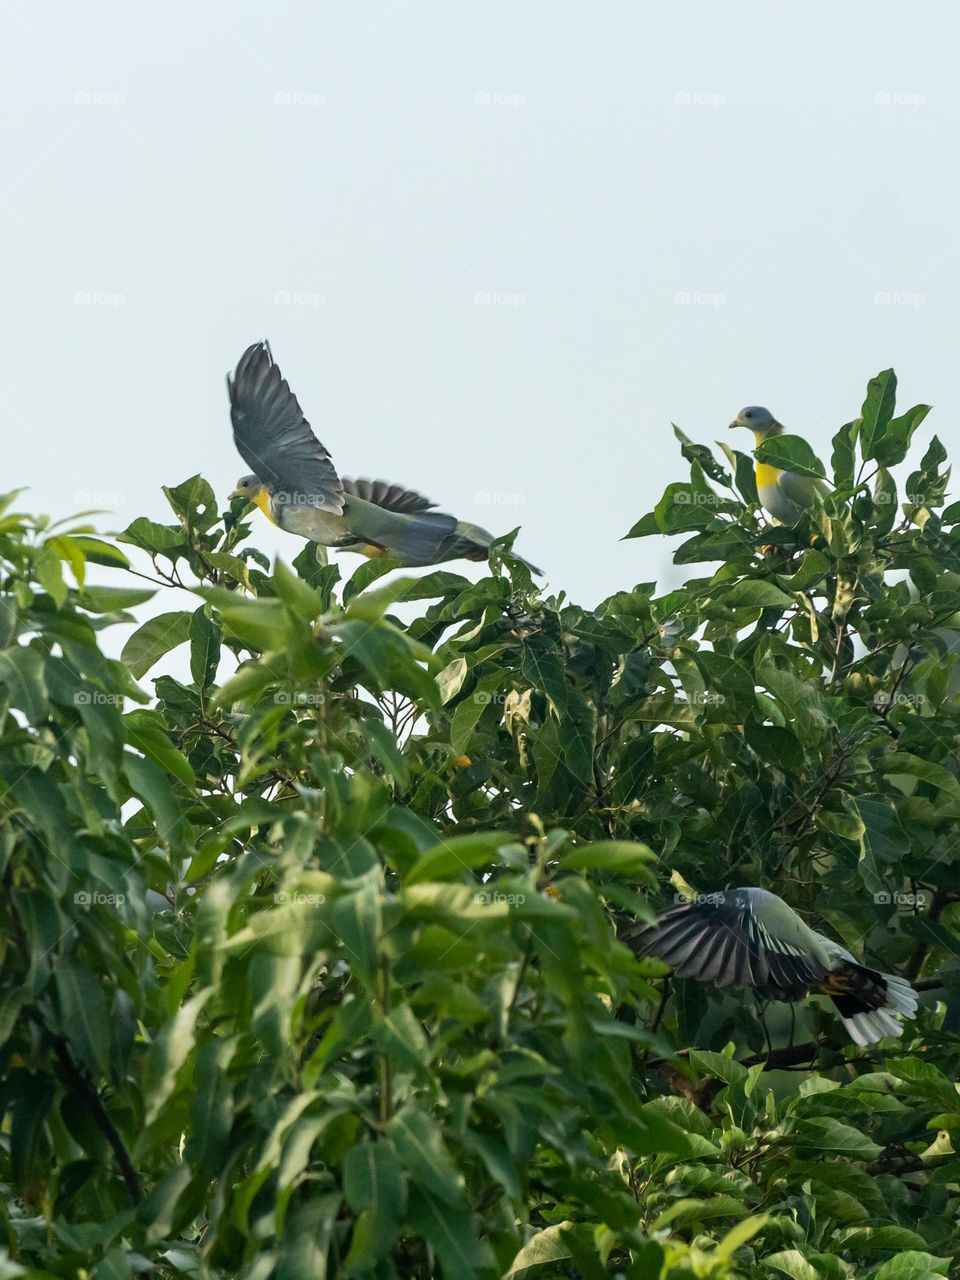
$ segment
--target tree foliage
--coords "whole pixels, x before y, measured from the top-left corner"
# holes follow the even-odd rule
[[[897,475],[927,406],[896,416],[893,371],[872,380],[859,417],[836,432],[829,466],[789,435],[763,445],[765,460],[831,479],[831,491],[795,529],[769,525],[757,508],[752,455],[678,439],[689,469],[630,536],[683,535],[674,562],[704,568],[668,594],[645,581],[589,610],[538,592],[506,538],[493,546],[490,575],[475,583],[448,570],[386,579],[391,562],[365,562],[347,581],[308,543],[288,567],[250,547],[242,511],[223,511],[200,476],[165,491],[174,517],[168,525],[137,518],[118,539],[17,513],[13,494],[0,515],[0,1179],[0,1277],[412,1278],[575,1277],[919,1280],[959,1266],[960,813],[960,504],[946,505],[946,453],[934,435],[912,474]],[[618,930],[684,891],[765,885],[866,960],[906,973],[926,994],[901,1041],[854,1047],[826,1003],[770,1008],[677,981],[618,941]],[[119,656],[108,629],[139,620]]]

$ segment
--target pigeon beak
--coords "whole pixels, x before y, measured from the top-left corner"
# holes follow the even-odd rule
[[[728,430],[737,428],[743,425],[738,419],[731,422],[728,426]]]

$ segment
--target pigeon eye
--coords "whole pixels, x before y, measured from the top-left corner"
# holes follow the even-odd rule
[[[745,418],[749,419],[753,417],[753,413],[749,411],[744,414]]]

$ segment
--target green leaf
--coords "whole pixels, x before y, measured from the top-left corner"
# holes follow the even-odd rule
[[[799,1121],[793,1131],[793,1138],[796,1143],[815,1147],[819,1151],[837,1152],[852,1157],[869,1160],[875,1159],[884,1149],[858,1130],[831,1118],[818,1117]]]
[[[110,1058],[110,1030],[106,1002],[100,980],[97,975],[89,966],[78,960],[59,958],[54,971],[62,1033],[76,1059],[96,1078],[107,1072]]]
[[[155,590],[151,588],[129,588],[102,586],[87,586],[77,595],[77,604],[86,611],[98,614],[128,609],[143,603],[155,596]]]
[[[213,489],[200,475],[196,475],[174,487],[162,486],[162,489],[174,511],[189,528],[205,531],[217,522],[218,514],[217,501]]]
[[[933,1064],[914,1057],[892,1058],[888,1063],[888,1069],[906,1085],[908,1094],[924,1098],[933,1103],[939,1108],[951,1112],[960,1112],[960,1093],[956,1084],[948,1078]]]
[[[298,618],[305,622],[313,622],[323,610],[323,602],[319,592],[295,574],[278,558],[276,562],[272,579],[272,583],[277,595]]]
[[[44,1150],[44,1137],[48,1114],[56,1096],[54,1080],[48,1075],[29,1073],[23,1070],[14,1072],[6,1090],[6,1106],[12,1105],[12,1114],[9,1122],[10,1144],[9,1161],[14,1183],[20,1186],[30,1185],[40,1168]]]
[[[36,725],[45,722],[48,710],[48,697],[43,656],[39,650],[28,646],[15,646],[0,652],[0,684],[6,686],[11,705],[24,713],[30,723]]]
[[[494,1260],[489,1244],[479,1238],[471,1213],[453,1207],[441,1196],[424,1187],[411,1191],[408,1219],[413,1229],[428,1241],[440,1260],[444,1275],[459,1280],[473,1280],[481,1272],[488,1277],[496,1274]]]
[[[671,1224],[675,1227],[692,1225],[718,1217],[730,1217],[745,1218],[749,1213],[744,1204],[731,1196],[721,1194],[704,1201],[691,1198],[682,1198],[674,1202],[651,1223],[651,1230],[657,1231]]]
[[[423,1082],[429,1082],[431,1051],[421,1023],[407,1004],[396,1004],[387,1012],[383,1014],[378,1024],[374,1026],[373,1039],[377,1045],[397,1068],[408,1071]]]
[[[67,534],[60,534],[48,539],[44,546],[55,553],[60,560],[69,565],[70,570],[79,589],[84,587],[86,564],[80,544],[71,536]]]
[[[129,637],[122,650],[121,660],[138,680],[168,652],[188,640],[192,614],[185,611],[173,611],[153,616]]]
[[[704,486],[702,490],[689,483],[673,483],[668,485],[655,509],[656,522],[660,532],[667,535],[700,530],[704,531],[720,526],[716,513],[736,505],[721,498]],[[643,536],[632,531],[628,536]]]
[[[340,577],[338,565],[328,563],[326,547],[310,541],[306,541],[301,552],[293,559],[292,566],[298,576],[319,592],[324,601],[324,610],[330,607],[333,589]]]
[[[732,1058],[722,1054],[706,1050],[692,1049],[689,1056],[692,1065],[702,1072],[714,1076],[728,1084],[738,1084],[748,1080],[748,1070]]]
[[[746,504],[753,506],[757,504],[758,499],[755,476],[755,461],[752,455],[732,448],[724,441],[719,441],[720,448],[734,469],[736,488]]]
[[[220,658],[221,629],[209,616],[207,608],[201,607],[190,618],[188,632],[191,647],[190,668],[193,681],[202,688],[209,686],[215,678]]]
[[[457,878],[467,871],[495,862],[497,851],[513,839],[510,833],[493,831],[455,836],[441,842],[420,856],[406,875],[405,880],[408,885]]]
[[[119,535],[119,540],[136,546],[152,555],[166,553],[174,548],[185,547],[184,535],[182,530],[158,524],[143,517],[139,517],[131,523],[125,531]]]
[[[759,579],[742,579],[727,590],[717,593],[717,599],[729,608],[748,607],[776,607],[782,609],[796,605],[796,600],[773,583]]]
[[[129,568],[130,562],[126,555],[117,547],[99,538],[77,534],[74,534],[71,539],[75,547],[79,549],[86,561],[110,567]]]
[[[145,1123],[149,1126],[162,1114],[165,1106],[176,1088],[178,1075],[194,1049],[197,1021],[205,1005],[214,993],[213,988],[206,988],[187,998],[170,1020],[166,1022],[148,1054],[144,1097],[145,1105]]]
[[[796,1249],[791,1249],[764,1256],[762,1260],[763,1267],[768,1270],[773,1269],[781,1272],[794,1280],[824,1280],[823,1274]]]
[[[788,576],[781,576],[780,583],[786,589],[793,592],[805,590],[822,581],[832,570],[831,562],[823,553],[816,549],[810,549],[802,554],[799,565],[794,573]],[[797,604],[796,600],[791,597],[791,604]]]
[[[281,600],[272,598],[245,600],[237,598],[234,603],[220,605],[219,612],[221,622],[227,635],[240,641],[246,647],[263,653],[283,651],[288,637],[286,610]],[[212,590],[203,589],[198,593],[215,604],[219,601]]]
[[[882,372],[870,380],[861,412],[859,433],[862,457],[865,461],[875,456],[874,448],[885,436],[894,413],[897,381],[894,371],[890,369]]]
[[[616,871],[626,875],[635,875],[648,870],[649,864],[657,861],[657,855],[647,846],[638,842],[609,840],[576,847],[562,857],[558,865],[561,870],[603,869]]]
[[[757,672],[757,680],[767,688],[789,717],[794,720],[802,735],[814,740],[820,738],[829,725],[829,719],[824,708],[819,686],[811,682],[801,679],[789,671],[765,663]]]
[[[190,1113],[191,1118],[187,1154],[191,1163],[212,1174],[220,1169],[227,1152],[230,1131],[233,1121],[233,1093],[224,1069],[234,1048],[230,1040],[224,1037],[217,1037],[197,1047],[195,1082],[196,1090]]]
[[[343,1176],[344,1196],[350,1207],[356,1211],[367,1209],[381,1209],[401,1218],[406,1209],[407,1196],[403,1170],[393,1143],[388,1139],[360,1142],[350,1148],[344,1157]]]
[[[904,1250],[895,1257],[885,1262],[875,1274],[874,1280],[934,1280],[935,1277],[948,1276],[952,1258],[936,1256],[921,1250]]]
[[[783,434],[764,440],[755,451],[755,460],[805,476],[817,478],[825,478],[824,466],[816,456],[811,446],[800,436]]]
[[[903,462],[909,449],[914,433],[930,411],[930,406],[921,404],[913,407],[901,416],[892,419],[882,437],[874,443],[873,456],[878,462],[887,467]]]
[[[359,594],[352,594],[348,603],[344,592],[347,616],[371,622],[377,622],[392,605],[412,599],[424,598],[425,593],[422,579],[411,577],[400,577],[374,591],[367,590]],[[433,594],[440,596],[444,592],[439,585]]]
[[[465,1185],[463,1174],[455,1165],[444,1143],[440,1129],[433,1118],[414,1103],[408,1103],[387,1122],[386,1131],[394,1143],[401,1160],[415,1181],[449,1207],[458,1208],[463,1205]]]
[[[728,1232],[717,1245],[714,1251],[714,1257],[727,1261],[731,1259],[737,1250],[760,1232],[766,1224],[769,1218],[769,1214],[759,1214],[750,1216],[739,1223]]]
[[[344,1195],[348,1204],[358,1215],[346,1263],[348,1269],[365,1269],[387,1255],[400,1232],[407,1205],[407,1191],[405,1177],[394,1147],[389,1138],[359,1143],[349,1149],[344,1157],[343,1176]]]
[[[893,1225],[854,1227],[837,1233],[835,1243],[845,1250],[859,1254],[868,1254],[893,1249],[909,1251],[921,1250],[926,1242],[919,1233],[897,1224]]]
[[[156,762],[162,769],[190,787],[195,785],[196,779],[190,762],[171,740],[163,728],[162,720],[151,712],[136,710],[123,717],[126,740],[136,749]]]
[[[853,488],[855,471],[855,446],[859,428],[859,421],[844,424],[833,438],[831,459],[834,481],[838,489]]]
[[[573,1225],[568,1219],[537,1232],[517,1254],[505,1274],[506,1278],[523,1276],[529,1269],[551,1263],[564,1261],[571,1257],[571,1250],[564,1238],[564,1232]]]
[[[960,780],[946,768],[931,761],[923,759],[909,752],[899,751],[886,756],[883,761],[883,771],[887,776],[901,774],[912,776],[936,788],[946,792],[954,799],[960,802]]]
[[[506,681],[506,673],[500,669],[482,677],[471,692],[455,708],[450,727],[450,744],[454,753],[460,755],[467,754],[473,740],[480,719],[491,704],[495,704],[502,717],[502,705],[496,696]]]
[[[655,512],[650,512],[637,521],[624,536],[622,540],[641,538],[661,533],[660,525]]]
[[[154,819],[156,838],[177,848],[182,845],[184,834],[184,819],[176,799],[172,792],[166,772],[149,758],[136,756],[126,751],[123,756],[123,771],[131,790],[143,803]]]
[[[363,561],[343,587],[342,597],[345,607],[357,595],[366,590],[373,582],[400,567],[400,562],[391,557],[377,556]]]
[[[728,486],[730,482],[731,477],[718,462],[708,446],[693,442],[676,424],[671,424],[675,435],[680,444],[683,457],[691,463],[697,463],[708,477],[716,483]]]
[[[391,729],[385,723],[372,719],[368,719],[363,722],[363,732],[371,757],[378,761],[386,773],[392,777],[399,787],[404,789],[408,786],[410,775],[407,758]]]
[[[347,951],[353,972],[368,986],[373,984],[376,975],[377,961],[377,941],[381,926],[381,903],[377,889],[373,884],[369,884],[351,893],[338,897],[332,907],[331,924]]]
[[[892,800],[884,795],[865,795],[857,799],[850,798],[850,804],[862,823],[862,851],[880,862],[895,863],[900,860],[909,842]]]
[[[35,561],[34,570],[38,582],[50,595],[57,606],[62,608],[66,600],[68,592],[67,586],[63,579],[60,558],[49,546],[45,546],[38,554]]]
[[[10,594],[0,594],[0,649],[6,648],[12,644],[18,629],[18,616],[16,599]]]
[[[436,678],[442,704],[448,703],[459,693],[469,668],[466,660],[463,656],[452,659],[438,674]]]
[[[879,533],[884,534],[889,533],[896,521],[898,512],[896,484],[885,466],[879,465],[874,485],[873,504],[874,512],[872,523]]]
[[[431,654],[386,619],[374,623],[355,618],[332,625],[330,631],[342,644],[344,659],[351,658],[360,664],[369,678],[371,688],[377,692],[392,688],[424,702],[430,709],[439,710],[439,690],[432,676],[420,663],[430,660]]]

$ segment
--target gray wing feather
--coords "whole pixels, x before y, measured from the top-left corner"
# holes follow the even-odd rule
[[[634,938],[643,953],[655,955],[671,966],[679,977],[711,982],[718,987],[752,988],[768,998],[797,999],[823,978],[826,970],[816,959],[768,932],[758,919],[746,891],[737,890],[714,894],[704,899],[682,904],[658,917],[654,923],[627,931],[626,939]]]
[[[383,509],[403,514],[410,514],[432,510],[436,505],[421,494],[382,480],[371,480],[362,478],[352,479],[344,478],[342,484],[344,492],[351,496],[358,497]]]
[[[262,342],[251,345],[241,357],[233,377],[227,379],[236,448],[258,478],[275,495],[289,495],[307,504],[334,513],[342,512],[344,504],[343,488],[329,453],[313,432],[295,396],[274,362],[268,345]]]

